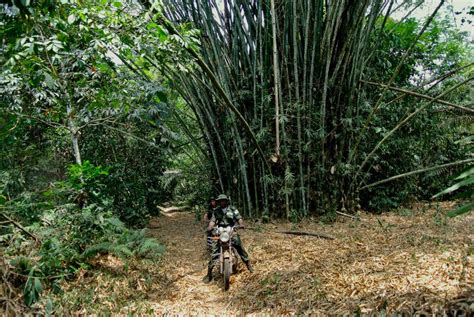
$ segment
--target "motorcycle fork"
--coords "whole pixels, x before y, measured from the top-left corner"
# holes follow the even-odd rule
[[[221,242],[220,251],[220,256],[219,260],[220,264],[220,273],[223,274],[224,268],[224,259],[227,258],[231,259],[232,256],[230,252],[232,252],[232,245],[230,240],[226,245],[225,248],[225,252]],[[232,271],[232,267],[231,265],[231,269]]]

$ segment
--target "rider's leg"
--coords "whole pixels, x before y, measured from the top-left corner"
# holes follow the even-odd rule
[[[213,233],[209,232],[207,234],[206,246],[207,244],[207,250],[210,256],[212,253],[212,246],[213,242],[212,238],[212,234]]]
[[[213,241],[211,245],[210,259],[208,263],[208,270],[207,274],[204,278],[204,282],[207,283],[208,283],[213,280],[212,272],[214,265],[219,256],[219,247],[217,242]]]
[[[239,235],[235,235],[232,242],[233,245],[237,251],[242,260],[246,265],[249,271],[253,272],[253,269],[250,263],[249,257],[248,254],[244,248],[241,240]]]

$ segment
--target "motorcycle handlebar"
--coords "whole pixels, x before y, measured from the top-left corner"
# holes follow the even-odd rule
[[[233,228],[232,226],[233,230],[241,229],[245,229],[245,226],[243,226],[236,224],[238,225],[234,225]],[[219,227],[223,227],[221,226],[214,226],[211,230],[207,230],[211,232],[212,232],[216,230],[218,230]]]

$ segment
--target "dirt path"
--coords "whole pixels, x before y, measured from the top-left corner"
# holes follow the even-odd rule
[[[241,231],[241,237],[253,263],[255,272],[251,274],[240,263],[240,271],[231,278],[231,289],[227,292],[223,292],[221,276],[208,285],[201,281],[206,272],[205,236],[202,224],[196,222],[193,214],[186,212],[170,212],[151,220],[148,232],[166,246],[166,252],[157,261],[139,260],[124,261],[111,255],[99,257],[94,270],[85,270],[72,282],[65,283],[57,307],[57,315],[111,315],[232,316],[286,316],[301,315],[324,316],[380,315],[396,313],[406,316],[421,315],[440,316],[449,309],[474,309],[474,214],[452,219],[443,218],[443,212],[454,208],[452,203],[437,206],[421,205],[382,215],[361,214],[361,222],[341,217],[333,224],[323,224],[314,219],[295,225],[286,222],[267,224],[247,223],[248,230]],[[276,233],[294,229],[331,235],[336,240],[327,240],[313,237],[288,235]]]
[[[220,315],[224,312],[231,314],[240,314],[230,306],[228,295],[222,291],[222,280],[214,269],[215,280],[209,284],[201,282],[207,271],[205,244],[205,236],[203,224],[195,221],[194,215],[186,212],[171,212],[153,220],[150,225],[150,233],[167,246],[167,253],[165,257],[166,273],[170,281],[170,286],[165,297],[153,304],[158,314],[205,314]],[[236,278],[234,278],[232,287],[236,287]],[[240,273],[241,277],[249,273]]]
[[[410,315],[420,311],[439,313],[460,298],[462,302],[474,301],[474,265],[472,250],[474,216],[470,216],[452,220],[447,223],[437,221],[435,210],[423,210],[409,214],[363,215],[363,222],[343,219],[333,225],[324,225],[313,222],[299,225],[298,229],[335,235],[336,240],[327,240],[310,237],[291,236],[275,233],[280,230],[292,230],[292,225],[287,223],[262,225],[252,224],[252,230],[243,231],[241,236],[254,264],[255,273],[251,274],[241,265],[239,274],[233,275],[231,289],[227,292],[222,291],[222,279],[219,277],[209,284],[203,284],[202,279],[206,272],[205,241],[203,225],[195,222],[193,213],[174,212],[152,220],[150,227],[150,233],[167,246],[162,273],[167,281],[162,291],[148,299],[155,314],[188,315],[292,315],[296,314],[325,315],[336,315],[387,311],[404,313]]]

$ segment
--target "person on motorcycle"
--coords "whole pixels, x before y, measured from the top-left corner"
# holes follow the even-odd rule
[[[217,203],[214,197],[210,197],[212,198],[210,199],[208,209],[205,215],[204,216],[204,220],[206,224],[206,228],[208,226],[210,221],[211,221],[213,214],[214,211],[217,206]],[[212,231],[207,231],[207,248],[209,252],[209,254],[212,250]]]
[[[209,201],[209,204],[208,209],[205,215],[204,216],[204,220],[206,223],[208,225],[212,217],[214,210],[217,206],[217,203],[215,198],[213,197],[211,197]]]
[[[217,197],[216,201],[220,204],[215,210],[207,228],[208,232],[213,230],[215,226],[232,226],[239,225],[241,228],[245,228],[243,219],[238,210],[234,207],[229,205],[229,199],[226,195],[222,194]],[[246,264],[248,271],[253,272],[253,269],[251,265],[248,254],[245,250],[241,241],[240,237],[237,233],[233,238],[232,243],[242,260]],[[212,272],[214,264],[218,257],[219,250],[217,242],[213,242],[211,258],[208,264],[208,272],[204,279],[204,282],[209,283],[212,279]]]

